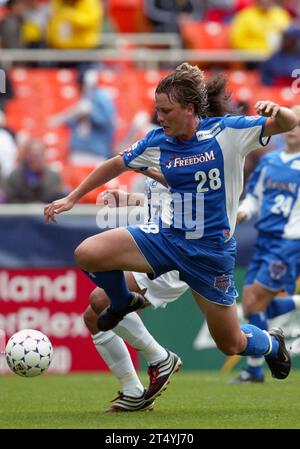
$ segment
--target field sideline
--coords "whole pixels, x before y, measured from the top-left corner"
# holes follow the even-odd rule
[[[175,429],[300,429],[300,371],[294,370],[286,381],[277,381],[267,376],[266,384],[236,385],[225,385],[227,381],[236,373],[204,372],[186,372],[182,371],[174,376],[167,390],[156,402],[154,411],[112,414],[103,413],[117,393],[118,383],[111,374],[90,374],[46,375],[30,379],[21,378],[14,375],[1,377],[0,429],[54,429]],[[148,379],[144,372],[141,376],[146,386]]]

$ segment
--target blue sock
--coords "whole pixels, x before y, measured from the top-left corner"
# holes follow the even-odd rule
[[[268,325],[267,316],[265,312],[260,312],[258,313],[254,313],[249,315],[248,318],[249,324],[251,324],[261,329],[262,330],[266,330],[268,329]]]
[[[93,272],[89,272],[82,270],[92,281],[95,285],[101,288],[105,291],[109,298],[111,302],[111,309],[116,311],[124,309],[128,306],[130,302],[132,297],[132,293],[128,289],[123,271],[119,271]]]
[[[273,299],[268,306],[266,312],[268,318],[274,318],[278,316],[282,315],[296,309],[296,305],[292,297],[288,296],[289,297],[285,297],[273,298]]]
[[[271,338],[272,342],[272,349],[269,355],[267,356],[272,357],[276,357],[278,352],[279,345],[277,340],[273,337],[269,337],[268,336],[265,331],[262,330],[257,327],[250,324],[245,324],[241,326],[242,333],[243,331],[247,338],[247,345],[244,351],[240,355],[246,356],[251,355],[251,356],[256,355],[263,355],[267,354],[270,349],[270,342],[269,338]]]
[[[264,359],[263,359],[261,354],[259,355],[252,355],[247,358],[247,363],[244,369],[251,374],[257,379],[263,377],[263,363]],[[253,313],[248,316],[249,324],[250,324],[259,328],[262,330],[268,330],[268,325],[267,318],[265,312],[260,312],[258,313]]]

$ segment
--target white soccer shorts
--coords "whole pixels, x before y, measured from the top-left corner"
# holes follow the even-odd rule
[[[151,281],[145,273],[134,272],[132,273],[140,289],[142,290],[146,288],[145,298],[149,301],[154,308],[159,308],[157,307],[165,308],[167,304],[176,300],[189,288],[187,284],[179,279],[179,272],[174,270],[169,272],[165,273]]]

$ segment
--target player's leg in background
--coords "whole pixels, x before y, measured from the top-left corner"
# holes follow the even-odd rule
[[[242,298],[243,312],[245,319],[247,319],[250,324],[267,331],[269,327],[266,312],[267,307],[276,292],[272,292],[261,286],[260,284],[255,283],[250,285],[246,285],[243,289]],[[264,382],[264,376],[263,369],[264,359],[263,355],[255,355],[247,357],[246,363],[240,374],[229,383],[237,383]]]
[[[244,316],[248,321],[249,323],[258,327],[263,330],[269,330],[269,325],[268,320],[287,313],[300,307],[300,296],[296,295],[277,297],[278,292],[270,290],[257,283],[253,283],[252,285],[246,285],[243,290],[243,310]],[[229,383],[240,383],[263,382],[264,378],[263,366],[264,364],[264,357],[260,356],[248,356],[246,364],[239,375]]]
[[[196,301],[206,318],[209,330],[219,349],[227,355],[232,355],[239,354],[245,356],[253,355],[258,356],[264,356],[271,370],[273,377],[280,379],[287,377],[289,373],[291,364],[289,355],[286,349],[283,336],[280,330],[270,333],[264,331],[253,325],[249,324],[239,325],[236,303],[231,306],[222,306],[211,301],[207,300],[197,293],[193,292]]]

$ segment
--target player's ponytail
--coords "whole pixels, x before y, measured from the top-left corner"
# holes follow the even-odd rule
[[[208,105],[207,115],[219,117],[223,116],[228,113],[234,113],[234,109],[231,103],[231,93],[227,89],[227,77],[220,73],[208,79],[206,83]]]

